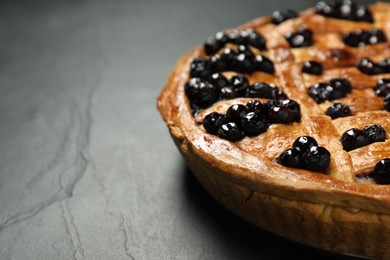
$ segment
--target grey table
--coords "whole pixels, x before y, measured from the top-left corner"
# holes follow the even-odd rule
[[[205,0],[191,1],[170,0],[166,1],[84,0],[4,1],[0,1],[0,259],[285,259],[293,255],[299,258],[331,259],[336,257],[298,245],[258,229],[236,217],[213,201],[195,180],[173,143],[155,105],[155,101],[177,59],[184,53],[219,30],[234,27],[256,17],[270,14],[273,10],[291,8],[298,10],[314,5],[317,1],[209,1]]]

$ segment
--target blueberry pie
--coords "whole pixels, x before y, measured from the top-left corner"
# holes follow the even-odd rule
[[[337,0],[332,2],[322,1],[312,8],[301,12],[290,10],[275,11],[267,17],[255,19],[237,28],[218,32],[179,59],[157,101],[157,105],[175,143],[197,178],[216,200],[244,219],[264,229],[308,246],[341,254],[362,256],[390,260],[390,4],[378,2],[365,6],[349,0]]]

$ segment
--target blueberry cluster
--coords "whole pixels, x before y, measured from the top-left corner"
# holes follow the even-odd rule
[[[209,37],[204,44],[204,49],[207,55],[211,55],[216,53],[224,47],[228,43],[240,45],[247,45],[251,46],[260,50],[266,50],[266,42],[265,38],[261,35],[254,29],[247,29],[241,31],[233,30],[229,32],[219,32],[214,35]]]
[[[254,55],[247,45],[239,45],[236,51],[229,48],[225,48],[222,53],[211,56],[210,58],[202,57],[195,58],[190,65],[190,77],[199,77],[205,79],[209,78],[213,73],[220,72],[229,71],[233,71],[241,73],[246,73],[250,74],[256,71],[261,71],[266,73],[273,74],[274,72],[274,66],[272,61],[266,57],[261,55]]]
[[[374,180],[377,184],[390,184],[390,158],[383,158],[385,159],[381,159],[375,166],[374,171],[372,174],[372,176]]]
[[[386,137],[386,133],[385,129],[381,126],[377,124],[366,125],[363,129],[353,128],[348,130],[342,134],[340,140],[342,144],[344,150],[349,151],[377,142],[381,142],[385,141]]]
[[[312,45],[312,31],[307,28],[303,27],[299,27],[296,32],[289,32],[284,35],[284,36],[286,40],[292,48],[298,48],[310,46]]]
[[[230,80],[220,73],[214,73],[206,81],[202,78],[198,77],[191,78],[185,85],[185,92],[190,102],[190,104],[194,114],[198,111],[211,105],[219,100],[225,100],[240,97],[265,98],[270,99],[287,99],[287,95],[273,84],[269,84],[262,82],[256,82],[251,85],[246,77],[241,74],[234,75]]]
[[[382,97],[384,97],[384,109],[390,112],[390,79],[379,79],[374,89],[377,96]]]
[[[328,17],[356,21],[363,21],[372,23],[373,19],[372,15],[368,9],[364,6],[359,5],[354,2],[350,0],[337,0],[329,3],[322,1],[317,4],[315,9],[316,13]]]
[[[325,147],[319,146],[317,142],[313,137],[307,136],[301,136],[295,140],[291,148],[289,148],[282,152],[277,159],[277,162],[282,165],[287,167],[304,169],[312,171],[320,172],[324,172],[330,164],[330,158],[331,156],[329,152]]]
[[[349,106],[342,103],[334,102],[326,111],[326,115],[330,116],[333,119],[341,117],[346,117],[351,115],[351,110]]]
[[[387,41],[387,38],[383,31],[379,29],[372,29],[368,30],[359,30],[345,34],[343,38],[344,43],[352,47],[362,47],[362,46],[375,44],[385,42]]]
[[[266,131],[271,124],[282,123],[287,123],[300,121],[301,114],[299,104],[292,100],[278,100],[272,99],[264,103],[257,100],[251,100],[245,105],[239,104],[235,104],[229,107],[226,113],[226,115],[215,112],[210,113],[204,118],[203,123],[205,130],[209,133],[231,141],[237,141],[241,139],[245,136],[256,136]]]
[[[274,11],[271,16],[273,24],[278,25],[283,22],[289,19],[295,18],[298,17],[298,13],[294,10],[289,9],[282,11]]]
[[[301,71],[304,73],[315,75],[321,75],[323,72],[323,67],[321,63],[314,61],[307,61],[303,63]]]
[[[337,78],[329,81],[329,83],[318,83],[308,88],[308,92],[309,96],[315,100],[318,104],[322,103],[326,100],[334,100],[342,98],[352,91],[352,87],[350,82],[348,79],[342,78]]]
[[[361,72],[366,74],[369,75],[375,75],[379,74],[390,73],[390,58],[383,59],[383,60],[378,63],[373,62],[373,61],[368,58],[363,58],[358,62],[356,66]]]

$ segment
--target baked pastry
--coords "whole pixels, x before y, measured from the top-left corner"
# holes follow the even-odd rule
[[[390,47],[390,4],[378,2],[365,6],[346,0],[331,2],[320,2],[314,7],[299,13],[291,10],[275,12],[270,16],[256,19],[236,28],[217,33],[179,59],[157,101],[157,105],[175,143],[198,180],[217,200],[232,211],[253,224],[284,237],[309,246],[342,254],[365,256],[380,259],[390,259]]]

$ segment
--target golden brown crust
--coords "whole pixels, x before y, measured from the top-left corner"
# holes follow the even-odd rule
[[[359,26],[363,28],[371,28],[375,25],[345,21],[341,29],[337,21],[313,14],[312,9],[301,13],[300,17],[284,23],[276,30],[269,17],[254,20],[238,28],[255,28],[266,36],[268,51],[263,54],[275,61],[276,77],[270,76],[264,73],[255,73],[249,77],[250,82],[260,81],[276,83],[292,99],[296,100],[301,106],[303,116],[301,122],[288,125],[274,125],[265,133],[256,137],[246,138],[234,143],[207,133],[200,124],[207,113],[213,111],[225,112],[232,103],[244,103],[248,100],[244,98],[216,103],[194,118],[184,93],[184,85],[189,77],[189,64],[196,57],[205,55],[202,46],[197,47],[179,59],[157,101],[158,108],[169,129],[173,139],[192,170],[203,185],[216,199],[237,214],[260,227],[288,238],[314,247],[341,253],[354,254],[386,259],[390,257],[390,210],[390,185],[362,184],[354,181],[354,176],[364,173],[368,173],[379,159],[390,156],[389,141],[377,143],[348,152],[344,151],[339,140],[340,135],[352,126],[360,128],[375,121],[380,124],[390,133],[390,118],[388,112],[383,111],[383,98],[374,97],[372,89],[368,90],[366,86],[373,86],[379,77],[365,75],[353,67],[343,68],[353,64],[368,54],[373,54],[372,58],[379,60],[390,56],[389,43],[379,44],[367,47],[364,52],[356,48],[345,47],[340,40],[334,42],[330,48],[325,48],[320,35],[317,40],[319,46],[289,50],[280,34],[297,28],[300,24],[307,24],[326,33],[326,37],[336,37],[336,33],[352,31]],[[326,175],[303,170],[284,167],[275,162],[275,158],[300,135],[311,135],[331,152],[332,159]],[[312,100],[300,94],[309,86],[319,81],[324,81],[341,76],[350,79],[354,87],[352,93],[342,101],[351,106],[353,117],[349,117],[332,120],[323,114],[330,102],[318,105]],[[300,74],[301,62],[311,59],[321,61],[326,70],[322,77]],[[383,13],[390,12],[390,4],[376,3],[370,7],[378,22],[389,25],[383,28],[390,37],[390,18]],[[287,221],[305,222],[297,231]]]

